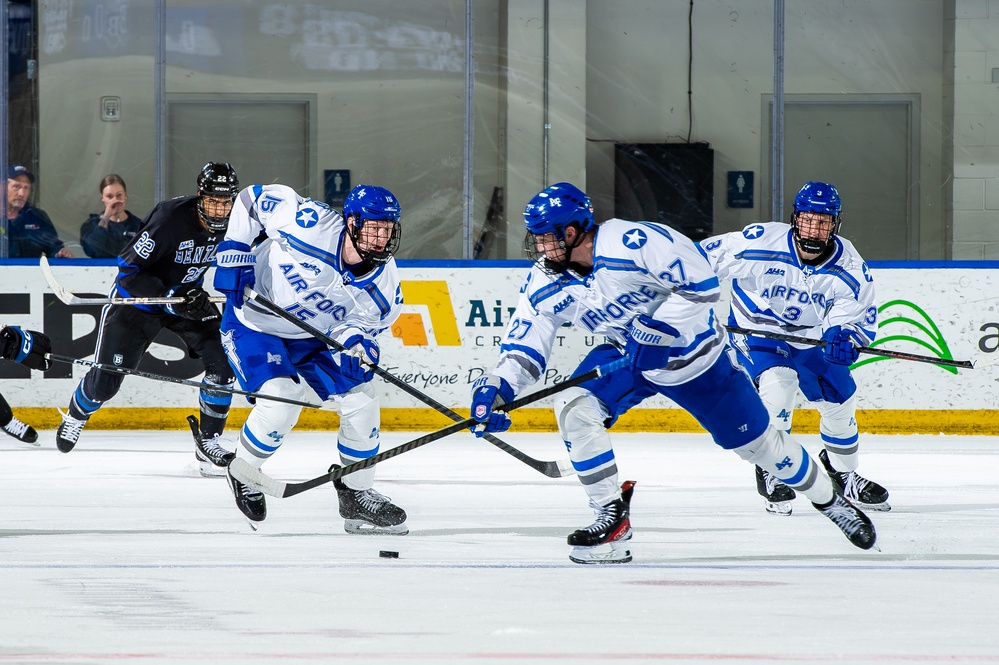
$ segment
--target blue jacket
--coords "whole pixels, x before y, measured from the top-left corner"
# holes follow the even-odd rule
[[[42,210],[26,204],[15,219],[8,220],[9,258],[39,258],[43,253],[50,257],[55,255],[65,245],[58,236],[54,226],[48,215]]]
[[[135,239],[142,224],[142,220],[130,212],[126,210],[127,219],[122,222],[109,222],[106,229],[100,227],[100,214],[92,214],[81,227],[80,236],[81,245],[87,256],[93,258],[116,258],[125,245]]]

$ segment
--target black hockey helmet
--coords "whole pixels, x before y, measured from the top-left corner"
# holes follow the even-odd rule
[[[239,191],[239,181],[235,170],[231,164],[227,163],[208,162],[202,169],[197,179],[199,200],[198,205],[198,211],[202,222],[210,232],[224,232],[227,228],[231,207]],[[228,199],[228,205],[224,206],[224,214],[221,213],[218,199]],[[212,198],[216,201],[210,201],[206,203],[206,198]],[[214,209],[209,210],[209,206]]]

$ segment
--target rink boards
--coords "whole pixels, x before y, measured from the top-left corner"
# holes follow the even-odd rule
[[[860,387],[858,401],[861,430],[881,432],[934,432],[998,434],[999,352],[999,263],[873,264],[879,310],[878,346],[883,349],[976,362],[976,369],[953,369],[926,363],[863,356],[853,371]],[[525,262],[452,262],[402,261],[400,267],[405,307],[398,322],[380,338],[383,367],[450,408],[466,414],[470,383],[495,364],[501,339],[528,268]],[[92,360],[100,305],[67,306],[54,297],[35,262],[20,261],[0,266],[1,321],[44,331],[53,341],[55,353]],[[174,429],[197,404],[194,388],[130,376],[117,396],[93,420],[90,427]],[[43,374],[4,362],[0,370],[3,395],[39,427],[54,426],[59,416],[51,407],[64,407],[86,369],[62,364]],[[376,379],[382,397],[384,429],[427,430],[448,424],[447,419],[394,386]],[[697,423],[665,398],[652,398],[623,417],[615,429],[646,431],[699,431]],[[117,269],[108,261],[52,261],[53,271],[62,285],[80,295],[99,296],[106,294]],[[535,388],[547,387],[566,378],[585,355],[603,339],[574,328],[562,328],[545,374]],[[198,363],[186,357],[177,338],[166,334],[155,343],[140,370],[199,381]],[[555,429],[548,402],[539,402],[541,408],[523,409],[514,419],[515,428],[525,430]],[[304,409],[299,426],[323,429],[336,425],[335,413]],[[804,408],[795,414],[795,430],[816,431],[816,412]],[[245,416],[248,405],[238,396],[234,401],[233,426]]]

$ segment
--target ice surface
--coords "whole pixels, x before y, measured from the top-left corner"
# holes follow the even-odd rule
[[[633,564],[585,567],[569,562],[565,535],[592,520],[584,493],[574,478],[552,480],[465,433],[403,454],[380,465],[376,487],[409,511],[408,537],[345,535],[331,485],[268,503],[269,516],[254,534],[236,508],[224,480],[198,477],[190,434],[179,425],[176,432],[85,431],[76,449],[66,456],[55,451],[53,431],[42,432],[40,450],[0,438],[0,662],[34,663],[303,662],[417,663],[422,662],[834,663],[999,662],[999,439],[982,437],[864,436],[860,472],[891,490],[891,513],[872,513],[882,552],[858,551],[801,497],[789,518],[765,514],[750,465],[713,445],[705,435],[623,434],[614,436],[621,478],[638,480],[633,503]],[[335,458],[335,434],[294,432],[264,469],[272,476],[294,481],[319,476]],[[557,434],[504,434],[502,439],[541,460],[566,457]],[[417,437],[419,433],[384,433],[383,450]],[[379,550],[399,550],[400,559],[378,558]],[[817,437],[801,437],[811,451],[818,449]]]

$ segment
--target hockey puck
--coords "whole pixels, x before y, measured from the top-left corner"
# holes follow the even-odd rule
[[[389,551],[383,550],[379,552],[379,557],[384,558],[399,559],[399,551]]]

